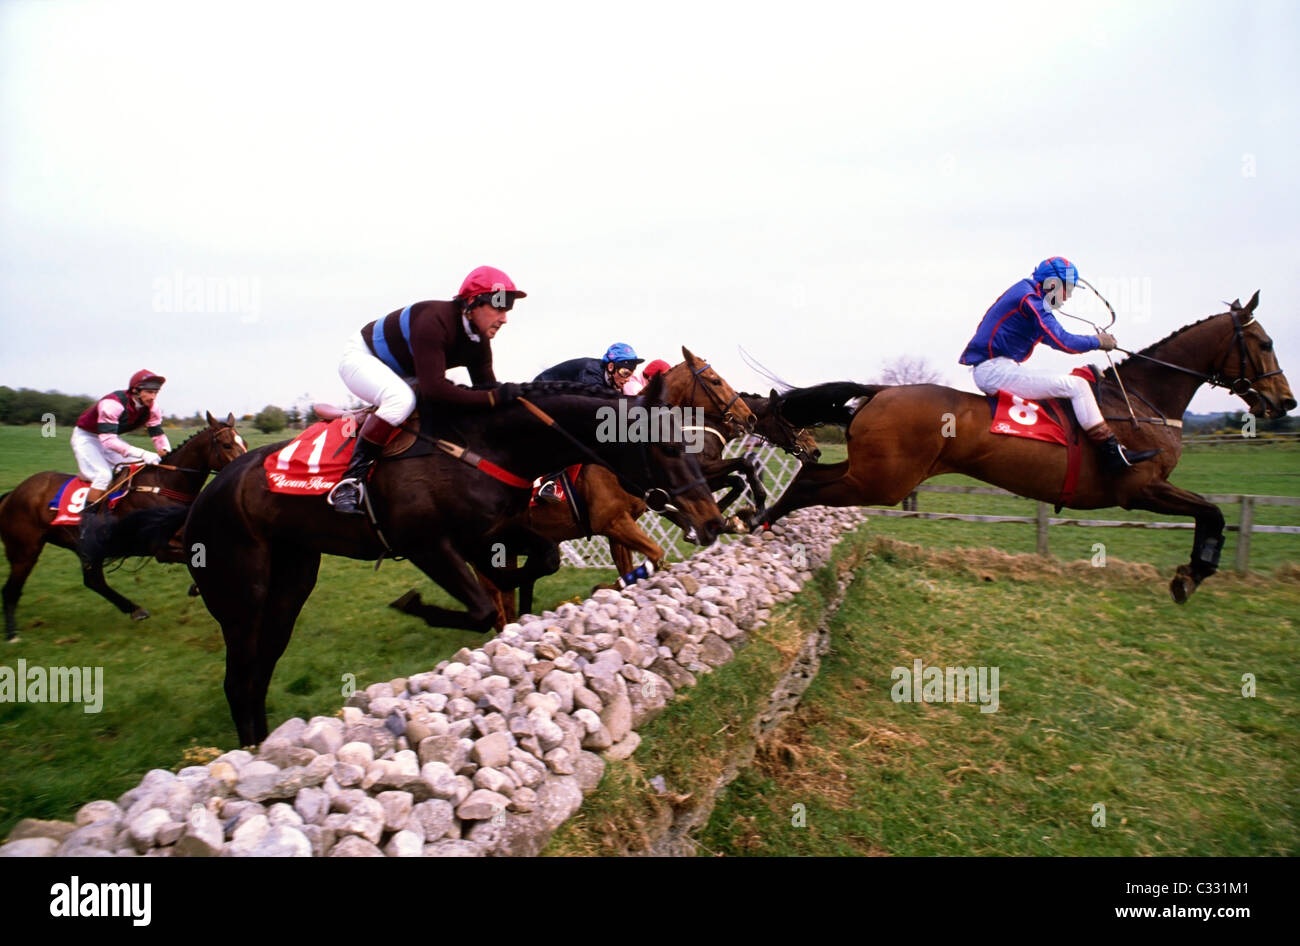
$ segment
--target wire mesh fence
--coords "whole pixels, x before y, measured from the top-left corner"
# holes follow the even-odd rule
[[[769,505],[776,501],[792,481],[800,466],[798,459],[761,439],[753,436],[733,439],[724,449],[723,457],[730,459],[754,453]],[[679,561],[691,555],[699,547],[683,540],[681,529],[657,514],[648,511],[638,521],[638,525],[664,549],[670,561]],[[613,568],[614,564],[607,539],[601,535],[561,543],[562,564],[576,567]],[[730,512],[742,505],[752,505],[752,497],[747,490],[732,506]],[[724,535],[719,541],[735,541],[739,536]]]

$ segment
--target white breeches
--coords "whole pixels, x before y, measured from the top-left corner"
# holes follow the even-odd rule
[[[376,416],[394,426],[400,426],[411,414],[415,407],[415,395],[409,383],[371,353],[359,331],[346,345],[339,366],[339,374],[347,388],[366,403],[376,405]]]
[[[113,466],[138,461],[140,457],[132,457],[104,447],[97,436],[78,427],[73,430],[71,444],[82,478],[89,481],[94,489],[102,490],[107,488],[111,482]]]
[[[976,385],[987,394],[993,395],[1000,389],[1027,399],[1068,398],[1083,429],[1090,430],[1104,421],[1088,382],[1079,376],[1036,372],[1009,358],[997,357],[983,362],[973,368],[973,377]]]

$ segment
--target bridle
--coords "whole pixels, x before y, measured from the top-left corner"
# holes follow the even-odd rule
[[[692,400],[694,400],[695,391],[702,388],[732,431],[732,436],[738,436],[746,431],[733,414],[730,409],[740,397],[739,392],[734,392],[731,399],[723,403],[722,398],[713,391],[710,385],[704,383],[701,379],[702,374],[711,368],[707,362],[702,362],[701,367],[692,371],[693,379]]]

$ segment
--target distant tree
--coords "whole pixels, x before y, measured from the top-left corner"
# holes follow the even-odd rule
[[[306,415],[304,421],[305,425],[308,426],[319,422],[323,419],[318,415],[313,406],[307,409]]]
[[[284,410],[276,406],[268,405],[253,418],[253,423],[256,428],[263,433],[268,434],[281,430],[286,426],[287,418]]]
[[[295,405],[285,412],[286,416],[286,423],[292,428],[301,428],[302,424],[302,414]]]
[[[942,383],[944,376],[923,357],[903,355],[885,362],[879,377],[879,383],[895,385],[935,383]]]

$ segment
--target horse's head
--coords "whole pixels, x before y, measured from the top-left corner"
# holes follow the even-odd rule
[[[205,415],[209,426],[203,433],[210,437],[210,448],[207,454],[209,467],[213,472],[218,471],[239,456],[247,452],[247,446],[235,427],[235,416],[230,412],[225,422],[217,421],[209,412]]]
[[[1296,408],[1297,403],[1275,354],[1273,342],[1253,315],[1260,299],[1258,290],[1244,307],[1234,299],[1229,311],[1219,317],[1232,326],[1214,380],[1231,390],[1246,402],[1252,414],[1272,418],[1282,416]]]
[[[735,390],[705,361],[695,356],[683,345],[682,353],[685,360],[665,373],[665,397],[672,404],[689,407],[695,407],[722,414],[730,427],[729,436],[734,437],[753,430],[757,423],[757,419]]]
[[[797,428],[781,415],[779,394],[773,388],[767,398],[743,394],[744,399],[759,419],[756,432],[765,439],[799,459],[802,464],[815,463],[820,457],[820,450],[815,440],[807,429]]]
[[[644,453],[648,490],[643,497],[649,509],[666,515],[681,526],[701,545],[711,544],[723,529],[723,519],[699,465],[697,452],[687,448],[699,440],[684,434],[679,423],[652,423],[649,428],[657,434],[640,446]],[[656,375],[637,400],[650,418],[675,416],[670,405],[664,402],[665,379],[663,375]]]

